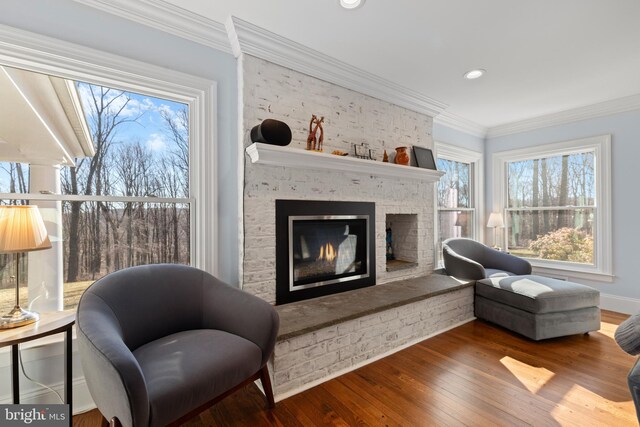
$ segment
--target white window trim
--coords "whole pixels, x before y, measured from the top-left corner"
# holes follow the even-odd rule
[[[0,24],[0,64],[56,76],[124,90],[183,103],[189,105],[190,169],[190,195],[192,210],[191,244],[192,264],[216,276],[218,272],[218,255],[217,238],[218,233],[216,161],[217,106],[217,87],[216,82],[70,43],[6,26]]]
[[[611,134],[591,137],[548,144],[525,148],[494,153],[492,160],[493,170],[493,211],[502,213],[506,219],[507,193],[506,183],[507,175],[507,164],[510,162],[582,152],[586,150],[595,151],[596,163],[596,234],[594,252],[595,264],[591,266],[565,262],[533,259],[529,259],[536,272],[546,275],[562,277],[567,276],[579,278],[609,282],[613,281],[612,256],[611,171]],[[507,238],[506,233],[502,233],[502,246],[507,248]]]
[[[484,241],[484,211],[484,157],[482,153],[445,143],[435,141],[435,153],[436,162],[438,158],[472,164],[473,175],[472,178],[473,185],[472,194],[475,213],[473,226],[474,232],[473,239],[480,241]],[[438,233],[439,228],[438,219],[438,199],[436,195],[434,198],[434,228],[434,247],[437,251]],[[437,193],[437,184],[434,189]]]

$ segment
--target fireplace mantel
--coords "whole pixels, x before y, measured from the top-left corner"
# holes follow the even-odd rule
[[[415,167],[398,165],[391,163],[386,163],[346,156],[340,156],[323,153],[259,143],[254,143],[246,148],[246,153],[250,156],[252,163],[259,164],[290,167],[291,168],[323,170],[334,170],[346,172],[387,177],[416,179],[428,182],[437,182],[445,172]]]

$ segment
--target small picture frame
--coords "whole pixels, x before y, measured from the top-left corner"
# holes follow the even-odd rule
[[[416,165],[421,168],[424,168],[433,170],[437,170],[436,164],[434,158],[432,150],[427,148],[417,146],[413,146],[413,150],[415,157],[416,161]]]

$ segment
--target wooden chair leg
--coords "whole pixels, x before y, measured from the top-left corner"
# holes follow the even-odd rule
[[[264,391],[268,406],[271,410],[275,407],[275,403],[269,373],[267,365],[265,365],[260,372],[260,378]]]
[[[121,423],[117,417],[113,417],[109,422],[103,415],[101,423],[101,427],[122,427]]]

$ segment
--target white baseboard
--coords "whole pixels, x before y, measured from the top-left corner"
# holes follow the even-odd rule
[[[73,414],[82,413],[97,408],[91,397],[84,377],[73,379]],[[52,391],[42,388],[26,391],[21,391],[20,396],[20,402],[26,404],[47,404],[60,403],[58,398]],[[64,382],[59,382],[54,384],[46,384],[62,395],[64,392]],[[11,395],[5,395],[0,398],[0,404],[12,404],[13,400]]]
[[[304,385],[284,393],[274,395],[274,400],[277,402],[307,390],[323,383],[381,359],[407,348],[425,340],[470,322],[476,319],[474,316],[469,319],[459,322],[448,327],[433,333],[410,341],[400,346],[385,352],[346,368],[335,372],[325,377],[315,380]]]
[[[603,309],[617,312],[627,314],[634,314],[640,312],[640,299],[619,296],[608,294],[601,293],[600,298],[600,308]]]

